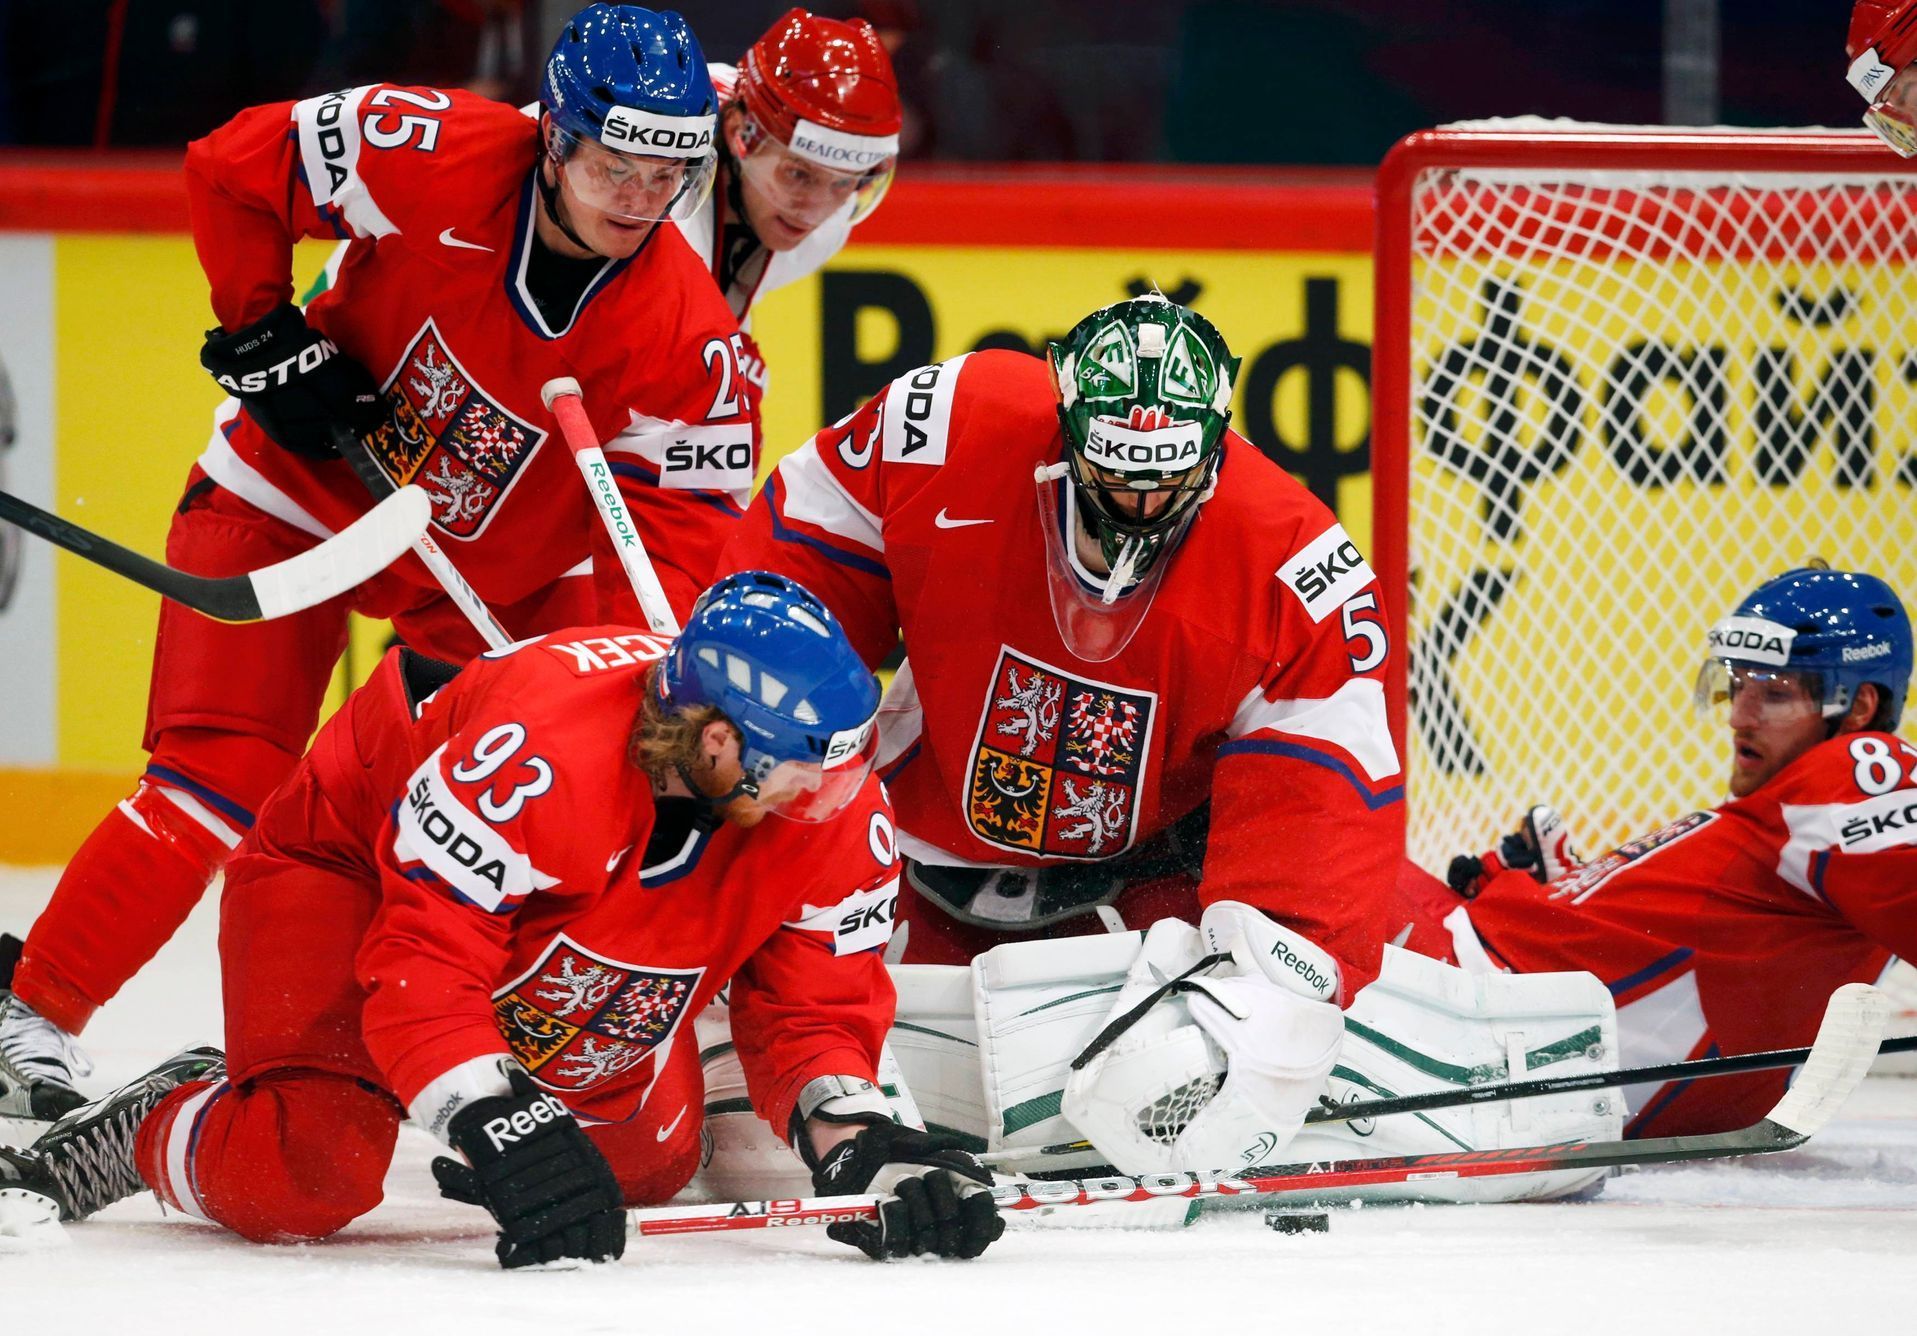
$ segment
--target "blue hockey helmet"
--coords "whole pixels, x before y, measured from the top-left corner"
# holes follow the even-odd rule
[[[1913,629],[1903,603],[1885,581],[1873,575],[1811,567],[1792,569],[1764,583],[1709,630],[1706,665],[1699,678],[1697,695],[1701,704],[1726,692],[1732,666],[1799,674],[1828,720],[1848,711],[1861,685],[1874,683],[1885,696],[1871,726],[1893,730],[1900,721],[1913,665]]]
[[[685,215],[703,203],[716,169],[716,95],[703,52],[689,25],[679,13],[597,2],[578,12],[567,22],[544,67],[539,98],[554,127],[548,151],[561,162],[569,182],[586,203],[610,213],[648,220]],[[581,155],[579,146],[590,141],[607,152]]]
[[[780,815],[807,821],[828,820],[855,797],[877,757],[876,719],[880,695],[877,681],[854,650],[837,619],[816,596],[793,579],[767,572],[749,571],[724,577],[700,595],[683,631],[665,658],[658,680],[661,699],[670,710],[710,704],[739,729],[747,790]]]

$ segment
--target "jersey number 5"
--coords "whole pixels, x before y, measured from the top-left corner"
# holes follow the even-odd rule
[[[1377,599],[1374,592],[1366,592],[1349,598],[1341,607],[1341,619],[1353,673],[1365,673],[1379,666],[1386,657],[1388,645],[1385,629],[1377,614]],[[1370,617],[1358,617],[1358,612],[1372,612]]]

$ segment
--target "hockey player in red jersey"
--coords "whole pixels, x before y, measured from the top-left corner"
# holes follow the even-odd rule
[[[715,102],[698,43],[678,15],[599,3],[575,16],[553,49],[537,116],[457,92],[377,85],[251,109],[189,148],[186,169],[194,232],[218,319],[201,359],[231,393],[173,517],[167,559],[180,569],[217,576],[256,568],[306,549],[364,512],[370,497],[332,447],[338,427],[366,437],[386,472],[430,492],[438,541],[512,634],[639,615],[587,493],[539,400],[542,383],[558,374],[578,378],[628,507],[656,543],[661,578],[680,615],[707,581],[755,477],[756,414],[742,383],[737,328],[701,262],[662,220],[702,204],[714,169]],[[173,933],[309,739],[347,633],[348,608],[391,619],[407,644],[457,662],[484,646],[413,557],[352,595],[280,621],[227,627],[170,604],[161,607],[144,745],[152,757],[138,785],[77,852],[25,945],[0,1014],[0,1116],[49,1118],[75,1102],[73,1035]],[[303,312],[290,303],[293,242],[319,236],[351,239],[336,284]]]
[[[691,1020],[726,982],[753,1107],[807,1159],[819,1194],[887,1193],[880,1223],[833,1228],[872,1255],[977,1255],[1001,1232],[985,1171],[946,1139],[894,1123],[873,1079],[894,996],[880,953],[889,937],[899,869],[889,806],[872,767],[878,686],[822,603],[784,576],[751,572],[722,579],[696,603],[684,634],[673,643],[618,627],[573,628],[482,657],[462,671],[397,650],[326,728],[229,864],[220,924],[228,1051],[189,1050],[114,1096],[67,1115],[28,1152],[0,1152],[0,1186],[37,1194],[73,1220],[150,1185],[166,1204],[265,1243],[326,1237],[378,1205],[400,1118],[410,1118],[464,1158],[434,1163],[445,1194],[493,1212],[504,1266],[621,1254],[625,1205],[663,1202],[687,1184],[699,1160],[702,1094]]]
[[[1880,977],[1892,955],[1917,958],[1917,749],[1896,736],[1912,668],[1911,624],[1896,594],[1876,576],[1804,567],[1769,580],[1712,629],[1698,698],[1728,705],[1731,798],[1715,809],[1687,814],[1588,863],[1571,853],[1557,814],[1540,806],[1496,853],[1454,861],[1450,887],[1407,863],[1392,931],[1409,930],[1409,947],[1477,970],[1590,971],[1613,993],[1626,1066],[1807,1045],[1836,987]],[[1787,1073],[1773,1072],[1629,1090],[1630,1135],[1655,1136],[1715,1131],[1754,1122],[1782,1095]]]
[[[717,63],[710,68],[721,108],[719,181],[706,205],[678,223],[689,244],[704,258],[742,328],[749,328],[751,306],[766,293],[813,274],[844,246],[853,227],[876,208],[893,178],[902,116],[896,80],[889,57],[871,25],[860,19],[838,20],[793,8],[746,51],[737,68]],[[748,337],[750,372],[762,382],[763,369]]]
[[[1869,104],[1863,122],[1902,157],[1917,156],[1917,0],[1855,0],[1847,41],[1848,81]]]
[[[1384,911],[1402,847],[1399,767],[1384,715],[1385,636],[1373,574],[1332,514],[1225,424],[1238,363],[1209,321],[1156,295],[1093,312],[1042,360],[1010,351],[981,351],[909,373],[784,460],[752,507],[727,560],[792,572],[838,612],[867,663],[878,663],[902,637],[907,656],[881,713],[881,765],[899,813],[908,880],[901,901],[908,961],[961,963],[1001,940],[1092,931],[1114,910],[1132,927],[1228,901],[1253,905],[1281,925],[1314,999],[1344,1001],[1377,973]]]

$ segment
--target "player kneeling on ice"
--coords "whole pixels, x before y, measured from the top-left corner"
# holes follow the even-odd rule
[[[1576,857],[1553,809],[1536,806],[1496,852],[1453,860],[1447,884],[1407,863],[1392,931],[1408,934],[1407,946],[1479,972],[1589,970],[1615,997],[1625,1066],[1805,1045],[1815,1033],[1827,999],[1840,984],[1878,979],[1893,956],[1917,959],[1917,748],[1896,736],[1913,668],[1912,628],[1904,606],[1883,579],[1810,566],[1768,580],[1711,629],[1696,692],[1699,706],[1719,708],[1730,742],[1729,800],[1714,808],[1686,814],[1587,863]],[[1748,1123],[1783,1094],[1787,1073],[1778,1071],[1627,1090],[1630,1136],[1708,1133]]]
[[[458,1155],[433,1164],[446,1196],[484,1206],[497,1221],[502,1265],[620,1257],[626,1232],[622,1206],[661,1203],[685,1186],[698,1162],[703,1094],[691,1020],[728,979],[738,1050],[754,1106],[811,1165],[814,1192],[887,1194],[878,1223],[833,1226],[835,1235],[876,1257],[921,1253],[976,1257],[1001,1231],[986,1172],[947,1138],[893,1123],[872,1082],[894,995],[881,961],[899,869],[889,804],[872,768],[878,687],[822,603],[786,577],[747,572],[712,586],[675,642],[613,626],[566,630],[486,656],[461,671],[397,650],[329,724],[228,865],[220,934],[229,1050],[190,1049],[114,1095],[63,1117],[28,1152],[0,1151],[0,1190],[77,1220],[149,1185],[169,1205],[263,1242],[322,1239],[378,1205],[400,1121],[408,1115]]]

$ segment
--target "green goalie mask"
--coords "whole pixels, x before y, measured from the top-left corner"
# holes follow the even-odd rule
[[[1232,356],[1219,331],[1205,318],[1155,293],[1109,306],[1088,316],[1049,349],[1078,519],[1099,545],[1114,587],[1132,584],[1178,541],[1215,482],[1239,359]]]

